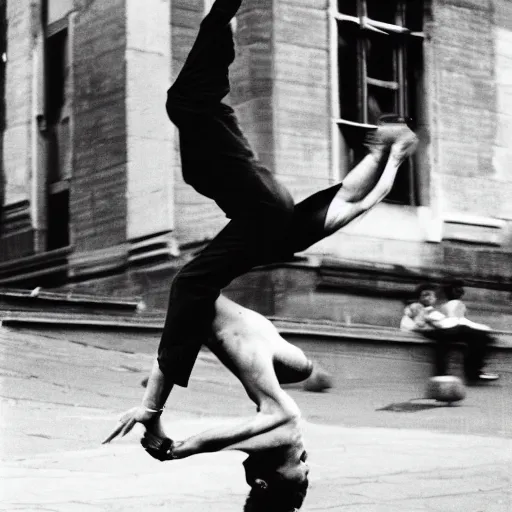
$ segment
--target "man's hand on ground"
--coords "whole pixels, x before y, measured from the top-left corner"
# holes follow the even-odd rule
[[[174,441],[167,437],[163,433],[159,434],[156,433],[150,429],[146,429],[146,432],[141,440],[141,444],[150,456],[160,461],[174,460],[178,458],[175,452],[175,448],[183,443],[181,442],[175,444]]]

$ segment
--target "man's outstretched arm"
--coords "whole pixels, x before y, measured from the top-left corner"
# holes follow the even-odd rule
[[[223,426],[207,430],[190,437],[182,441],[172,442],[166,455],[162,453],[162,445],[166,442],[166,438],[155,434],[147,429],[141,441],[142,445],[151,456],[164,460],[180,459],[199,454],[219,451],[227,449],[234,449],[243,451],[262,450],[269,449],[276,446],[280,446],[286,442],[286,426],[293,424],[298,421],[298,415],[289,412],[281,408],[277,408],[272,412],[259,412],[253,417],[235,425]]]
[[[266,359],[258,357],[258,353],[246,352],[237,354],[239,359],[237,367],[240,371],[240,378],[251,394],[260,398],[257,415],[235,425],[225,426],[207,430],[180,442],[169,444],[169,440],[148,428],[141,443],[149,454],[161,460],[167,460],[187,457],[196,454],[231,449],[243,450],[267,449],[284,442],[288,431],[286,427],[295,425],[300,417],[300,411],[297,405],[289,395],[281,389],[271,363],[267,364]]]

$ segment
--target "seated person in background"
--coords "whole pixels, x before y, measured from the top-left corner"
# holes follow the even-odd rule
[[[415,293],[417,300],[405,307],[403,316],[401,320],[400,328],[403,330],[414,331],[431,331],[437,328],[446,328],[455,327],[459,322],[455,319],[448,319],[447,316],[434,308],[437,301],[437,287],[428,283],[423,283],[417,287]]]
[[[442,314],[449,320],[457,320],[458,323],[456,327],[449,330],[453,335],[458,337],[458,341],[466,342],[467,347],[466,356],[468,360],[469,371],[468,380],[474,382],[478,382],[493,381],[498,379],[500,375],[482,371],[488,356],[490,346],[494,340],[490,333],[491,328],[484,324],[474,322],[466,318],[467,311],[467,307],[461,299],[464,294],[464,284],[462,280],[453,278],[447,278],[442,285],[442,289],[446,302],[440,306],[439,311]]]
[[[471,328],[484,331],[491,331],[491,328],[487,325],[471,321],[466,318],[467,311],[467,307],[461,299],[464,294],[464,284],[462,280],[454,278],[450,278],[443,281],[442,289],[446,302],[440,306],[439,311],[447,317],[458,319],[460,325],[465,325]]]
[[[462,295],[460,288],[447,281],[443,289],[445,295],[448,299],[445,308],[436,309],[437,297],[437,286],[428,283],[422,284],[417,288],[416,293],[418,300],[406,306],[401,322],[401,329],[418,332],[435,342],[434,369],[435,375],[446,375],[448,371],[449,354],[455,343],[461,343],[465,345],[464,358],[464,374],[468,384],[497,380],[499,376],[493,373],[483,372],[489,346],[494,339],[488,333],[489,329],[487,326],[470,321],[465,318],[465,306],[459,299]]]

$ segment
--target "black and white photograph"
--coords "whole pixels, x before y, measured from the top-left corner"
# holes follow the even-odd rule
[[[512,0],[0,0],[0,512],[512,512]]]

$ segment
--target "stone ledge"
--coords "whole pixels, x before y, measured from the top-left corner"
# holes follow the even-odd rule
[[[337,322],[322,321],[312,322],[289,319],[290,318],[269,317],[281,334],[284,335],[288,334],[329,338],[339,341],[355,340],[373,342],[388,342],[402,344],[430,344],[433,343],[419,333],[403,331],[398,328],[357,324],[344,324]],[[493,346],[500,349],[512,349],[512,331],[494,331],[492,332],[496,337],[496,341]]]
[[[443,240],[448,240],[494,246],[501,246],[504,241],[504,236],[506,224],[504,220],[483,217],[479,217],[467,215],[454,214],[445,217],[443,225]]]

